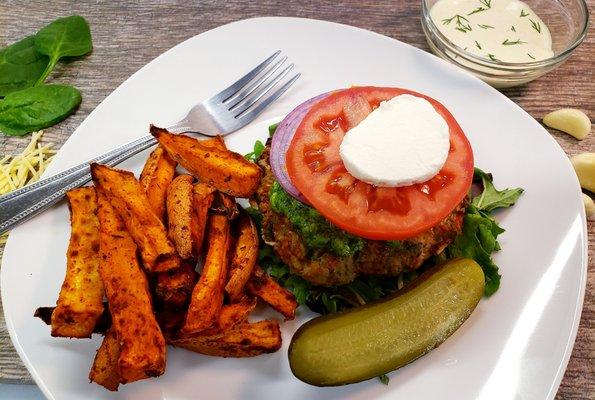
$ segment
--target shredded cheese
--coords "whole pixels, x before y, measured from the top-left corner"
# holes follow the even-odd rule
[[[39,142],[43,134],[43,130],[32,134],[31,141],[21,154],[0,156],[0,196],[23,187],[28,184],[38,180],[52,160],[56,152],[52,143],[42,145]],[[0,235],[0,245],[5,245],[8,234]]]

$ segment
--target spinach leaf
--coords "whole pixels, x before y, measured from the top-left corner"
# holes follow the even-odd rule
[[[35,37],[35,46],[38,52],[49,56],[50,60],[42,76],[38,79],[37,84],[42,83],[61,57],[73,57],[82,56],[88,53],[92,50],[92,43],[90,29],[86,20],[82,17],[77,15],[67,17],[58,19],[52,22],[37,33]]]
[[[491,176],[478,168],[475,168],[474,175],[474,180],[481,180],[483,188],[483,192],[472,200],[472,204],[479,210],[489,213],[498,208],[506,208],[515,204],[515,203],[523,192],[521,188],[498,190],[494,187]]]
[[[34,36],[29,36],[1,50],[0,51],[0,97],[4,97],[10,93],[33,86],[41,76],[47,66],[49,61],[48,57],[37,52],[34,43]]]
[[[12,136],[19,136],[51,126],[61,121],[74,111],[81,101],[81,94],[76,88],[64,85],[43,85],[11,93],[0,102],[0,131]]]

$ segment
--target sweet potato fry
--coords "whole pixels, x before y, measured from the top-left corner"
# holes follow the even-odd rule
[[[152,304],[146,277],[139,264],[136,254],[137,247],[119,215],[115,211],[105,193],[100,190],[98,214],[100,225],[100,272],[108,301],[114,328],[118,337],[121,351],[118,361],[118,368],[121,384],[153,376],[160,376],[165,371],[166,355],[165,340],[153,313]]]
[[[184,325],[181,331],[186,335],[195,334],[212,326],[217,320],[217,316],[223,304],[225,280],[227,275],[228,265],[228,252],[230,236],[229,223],[226,217],[219,215],[212,215],[209,221],[208,244],[208,250],[200,278],[193,290]]]
[[[256,265],[251,278],[246,284],[246,288],[249,293],[258,297],[270,305],[274,309],[282,314],[287,321],[295,318],[295,311],[298,305],[297,301],[291,292],[284,288],[264,271],[260,266]]]
[[[97,216],[97,197],[94,187],[85,187],[69,191],[67,197],[71,215],[71,235],[67,255],[66,275],[61,288],[56,308],[52,313],[51,324],[51,336],[83,338],[90,337],[98,319],[104,310],[103,301],[104,288],[99,273],[99,222]]]
[[[185,311],[175,308],[170,308],[166,307],[156,312],[156,318],[161,329],[166,339],[166,343],[170,338],[176,337],[178,333],[184,322],[185,316]]]
[[[89,376],[90,381],[94,382],[102,386],[111,391],[117,391],[120,380],[120,375],[118,369],[118,362],[120,354],[120,347],[117,335],[114,329],[110,329],[106,332],[101,345],[97,351]]]
[[[224,331],[229,329],[238,324],[247,322],[248,316],[254,309],[257,303],[255,297],[246,297],[241,301],[233,304],[225,305],[222,307],[218,317],[218,331]]]
[[[247,198],[255,192],[260,182],[261,170],[257,165],[246,160],[241,154],[202,145],[200,141],[187,136],[171,134],[166,130],[151,125],[151,133],[175,160],[201,181],[211,184],[221,191],[235,197]]]
[[[231,196],[217,190],[213,204],[211,207],[211,211],[215,213],[224,215],[230,220],[235,219],[239,214],[239,210],[238,205],[235,199]]]
[[[106,332],[112,324],[111,317],[108,306],[109,305],[104,301],[103,306],[104,310],[97,320],[92,332],[93,333],[100,333],[102,334]],[[46,325],[51,325],[51,321],[52,315],[56,307],[38,307],[34,313],[34,317],[41,319]]]
[[[219,135],[212,138],[204,140],[201,140],[201,143],[204,147],[213,148],[224,150],[227,150],[227,146],[226,146],[222,136]]]
[[[167,189],[171,182],[174,178],[176,163],[163,148],[162,146],[158,146],[150,155],[145,164],[139,179],[141,186],[147,195],[149,203],[159,218],[163,221],[165,216],[166,196]]]
[[[181,347],[191,351],[207,355],[223,357],[251,357],[266,353],[271,353],[277,351],[281,346],[281,335],[278,322],[275,320],[267,320],[254,323],[243,323],[225,331],[213,335],[182,338],[171,340],[169,343],[177,347]]]
[[[229,279],[226,285],[225,290],[232,302],[237,301],[243,295],[245,286],[252,274],[257,260],[259,241],[258,232],[254,223],[244,211],[239,218],[238,225],[238,238],[232,251],[230,265]]]
[[[204,235],[207,223],[208,212],[214,199],[216,189],[212,186],[201,182],[194,184],[193,190],[194,212],[195,212],[198,229],[198,235],[196,239],[196,248],[197,253],[200,253],[204,239]]]
[[[198,276],[193,262],[183,261],[178,269],[157,274],[157,279],[155,287],[155,293],[164,305],[176,308],[181,308],[187,305],[193,289],[197,281]]]
[[[167,191],[167,197],[168,233],[182,259],[197,258],[204,233],[204,227],[200,227],[198,219],[194,208],[193,189],[193,184],[194,178],[190,175],[183,174],[176,177],[172,182]]]
[[[152,272],[159,272],[179,268],[180,259],[174,246],[169,239],[164,225],[151,207],[148,199],[140,184],[131,172],[115,169],[107,166],[94,163],[91,167],[91,173],[96,186],[105,193],[114,208],[122,218],[129,232],[139,249],[145,268]]]

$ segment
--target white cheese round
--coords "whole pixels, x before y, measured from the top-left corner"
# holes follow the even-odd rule
[[[381,187],[399,187],[424,182],[432,178],[441,170],[448,156],[450,144],[448,124],[441,115],[437,113],[431,103],[420,97],[404,94],[383,102],[362,121],[346,133],[340,146],[340,155],[348,172],[359,180]]]

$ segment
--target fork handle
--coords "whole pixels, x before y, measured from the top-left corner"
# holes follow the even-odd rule
[[[90,164],[94,162],[105,164],[112,166],[116,165],[136,154],[156,144],[156,139],[151,136],[145,136],[108,152],[98,157],[83,163],[57,174],[31,184],[10,193],[0,196],[0,234],[8,231],[23,222],[47,209],[62,199],[69,190],[82,186],[91,180],[90,169]]]

